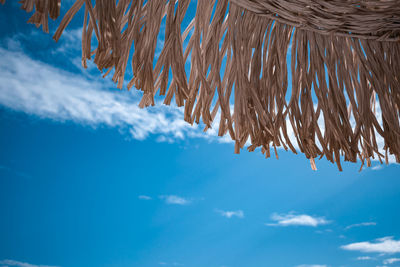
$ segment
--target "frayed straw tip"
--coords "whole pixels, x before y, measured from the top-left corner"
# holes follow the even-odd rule
[[[236,154],[240,154],[240,147],[239,142],[236,141],[235,143],[235,147],[234,152]]]
[[[314,158],[310,158],[310,162],[312,170],[316,171],[317,169]]]

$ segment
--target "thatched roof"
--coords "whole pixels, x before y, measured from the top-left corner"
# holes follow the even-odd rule
[[[310,159],[312,167],[315,168],[314,158],[325,156],[330,161],[336,163],[341,171],[340,156],[344,154],[344,160],[354,162],[359,159],[369,165],[371,158],[377,157],[381,162],[392,153],[400,163],[400,125],[399,121],[400,91],[400,0],[197,0],[196,16],[185,30],[180,27],[191,0],[118,0],[77,0],[64,16],[54,36],[56,42],[73,17],[81,8],[85,9],[82,37],[82,65],[86,68],[86,61],[93,59],[99,69],[108,73],[114,69],[113,79],[121,89],[125,78],[130,78],[128,88],[134,87],[144,92],[140,107],[154,105],[154,95],[159,94],[165,96],[164,103],[168,105],[174,99],[177,105],[185,108],[184,119],[190,124],[202,122],[209,128],[216,116],[220,116],[219,135],[229,134],[235,142],[235,152],[239,153],[249,138],[251,143],[248,149],[252,151],[259,146],[268,158],[272,147],[276,150],[278,146],[296,153],[295,145]],[[56,19],[60,12],[60,0],[21,0],[22,6],[27,12],[35,11],[29,22],[36,24],[48,32],[48,17]],[[157,39],[164,16],[166,20],[164,47],[159,57],[155,58]],[[131,64],[134,77],[125,77],[129,55],[133,55]],[[292,128],[297,144],[293,144],[287,131]],[[190,73],[186,74],[185,65],[190,55],[191,61]],[[186,39],[190,40],[185,50],[182,42]],[[378,146],[378,137],[384,141],[382,147]],[[286,61],[290,52],[290,62]]]

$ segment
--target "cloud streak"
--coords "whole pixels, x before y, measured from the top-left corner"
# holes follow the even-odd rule
[[[138,199],[143,200],[151,200],[153,199],[149,196],[145,195],[140,195],[139,194]]]
[[[353,224],[345,227],[345,230],[349,230],[349,229],[357,227],[370,226],[375,226],[376,224],[376,222],[362,222],[364,223]]]
[[[244,218],[244,212],[241,210],[232,211],[228,211],[218,210],[217,208],[216,212],[220,214],[222,216],[231,219],[229,218],[235,217],[240,218]]]
[[[166,204],[179,205],[187,205],[191,204],[191,201],[182,197],[175,195],[163,195],[159,198],[164,200]]]
[[[368,256],[360,256],[355,259],[361,261],[373,260],[375,259],[375,258]]]
[[[308,226],[315,227],[320,225],[324,225],[329,223],[331,222],[327,220],[323,217],[316,217],[305,214],[296,214],[292,212],[292,213],[285,214],[281,214],[273,213],[271,216],[271,220],[275,222],[273,223],[266,223],[267,226]]]
[[[390,259],[385,259],[383,262],[383,264],[388,265],[388,264],[392,264],[398,262],[400,262],[400,258],[388,258]]]
[[[25,267],[57,267],[59,266],[42,265],[37,265],[24,262],[17,261],[15,260],[5,259],[0,261],[0,265],[7,266]]]
[[[183,110],[176,107],[157,106],[144,109],[138,108],[139,98],[138,94],[126,91],[118,92],[108,90],[106,81],[100,82],[55,68],[49,65],[33,59],[20,52],[12,52],[0,48],[0,55],[2,59],[0,63],[0,105],[18,111],[57,121],[71,121],[93,126],[107,125],[112,127],[127,128],[134,139],[142,140],[153,134],[175,139],[182,139],[188,136],[209,138],[211,135],[203,135],[197,125],[191,126],[183,120]]]
[[[329,267],[326,265],[312,264],[311,265],[309,264],[301,264],[303,265],[298,265],[295,267]]]
[[[381,238],[377,239],[372,242],[367,241],[365,242],[361,242],[353,243],[341,246],[342,249],[352,251],[358,251],[366,253],[383,253],[385,254],[400,253],[400,240],[394,240],[393,237],[383,237],[385,238]]]

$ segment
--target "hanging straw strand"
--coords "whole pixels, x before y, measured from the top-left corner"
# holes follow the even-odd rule
[[[297,153],[296,146],[310,161],[312,169],[316,169],[315,159],[324,157],[338,166],[341,171],[341,155],[345,161],[355,162],[359,159],[370,167],[373,158],[388,161],[389,154],[395,156],[396,161],[400,163],[400,62],[400,2],[396,0],[380,0],[350,1],[336,0],[229,0],[192,1],[197,4],[196,15],[185,30],[181,26],[191,1],[159,0],[76,0],[62,20],[54,36],[56,41],[78,11],[84,6],[82,41],[82,66],[87,67],[86,61],[94,57],[94,62],[106,75],[115,70],[112,79],[122,89],[129,58],[132,54],[132,70],[133,76],[127,86],[143,91],[140,108],[155,104],[154,98],[157,93],[164,96],[164,103],[169,105],[174,98],[177,106],[184,106],[184,120],[192,124],[203,122],[208,130],[219,114],[219,137],[228,133],[235,143],[235,153],[239,153],[249,139],[251,144],[247,150],[254,151],[258,146],[267,158],[272,147],[277,158],[277,147]],[[29,21],[48,33],[48,17],[55,19],[60,15],[60,0],[21,0],[22,8],[28,12],[35,11]],[[165,41],[160,55],[156,58],[155,53],[164,17],[165,21]],[[185,67],[190,59],[190,71],[186,73]],[[383,145],[378,142],[379,137],[383,140]],[[92,42],[93,32],[96,42]]]

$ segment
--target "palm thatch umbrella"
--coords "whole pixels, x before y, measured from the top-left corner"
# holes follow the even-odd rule
[[[275,151],[280,146],[297,154],[295,146],[310,159],[312,168],[316,169],[314,158],[324,156],[341,170],[340,156],[344,156],[345,161],[355,162],[359,159],[369,167],[373,158],[388,161],[389,154],[394,155],[396,161],[400,163],[400,126],[399,122],[400,88],[400,0],[170,0],[76,0],[64,16],[53,38],[57,41],[75,14],[84,7],[82,38],[82,63],[85,68],[87,60],[93,59],[98,68],[108,74],[114,69],[112,80],[122,89],[130,55],[133,76],[128,84],[128,89],[133,87],[144,92],[139,106],[144,107],[155,104],[154,97],[157,93],[164,96],[164,103],[169,105],[174,97],[177,106],[184,106],[184,120],[191,124],[203,121],[207,130],[218,114],[220,136],[228,133],[235,142],[236,154],[250,140],[248,150],[252,151],[259,146],[268,158],[272,146]],[[55,20],[60,14],[60,0],[21,0],[22,8],[28,12],[35,11],[29,21],[48,33],[48,17]],[[180,27],[191,2],[198,2],[194,18],[185,30]],[[155,55],[158,35],[165,17],[165,42],[161,53],[157,59]],[[290,139],[288,130],[293,130],[296,144]],[[190,71],[186,74],[185,63],[191,61]],[[184,40],[189,40],[187,46],[182,45]],[[379,139],[384,140],[379,148]]]

